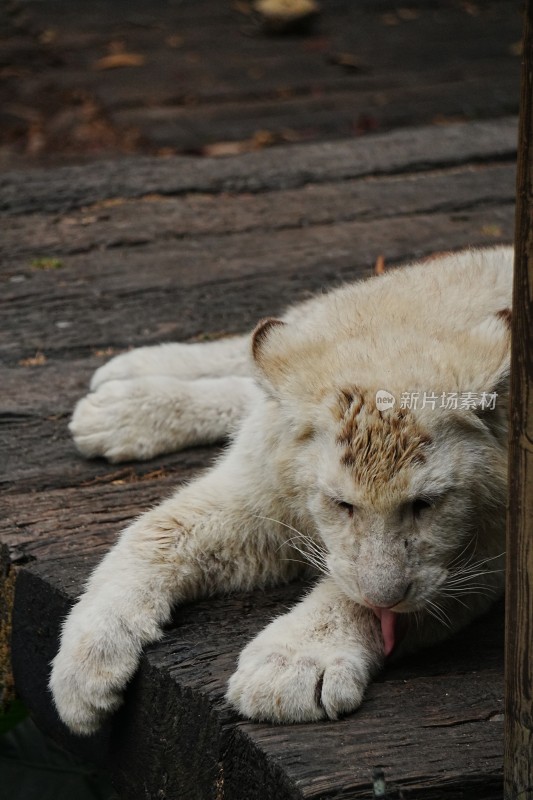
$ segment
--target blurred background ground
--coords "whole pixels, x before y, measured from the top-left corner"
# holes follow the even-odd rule
[[[321,0],[321,13],[300,29],[284,34],[269,33],[249,0],[35,0],[3,0],[0,23],[0,168],[78,161],[130,153],[225,155],[291,142],[332,140],[405,126],[494,117],[517,113],[521,22],[519,0],[409,0]]]

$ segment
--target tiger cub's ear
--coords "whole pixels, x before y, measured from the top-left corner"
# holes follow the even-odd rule
[[[259,378],[271,388],[277,389],[287,369],[286,360],[283,354],[282,339],[286,323],[276,318],[265,318],[258,323],[252,334],[251,348],[254,361],[259,372]]]
[[[255,362],[260,366],[261,360],[261,352],[272,329],[277,326],[284,326],[286,323],[277,318],[268,317],[259,321],[252,333],[252,354]]]

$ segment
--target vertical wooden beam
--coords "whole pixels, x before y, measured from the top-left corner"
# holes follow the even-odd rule
[[[506,692],[504,794],[505,800],[533,800],[533,0],[525,0],[525,15],[517,185],[517,199],[515,245],[516,249],[513,300],[509,471],[509,504],[507,522],[506,630]]]

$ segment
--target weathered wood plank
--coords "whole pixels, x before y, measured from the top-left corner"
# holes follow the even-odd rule
[[[330,182],[321,184],[309,183],[303,191],[296,189],[274,190],[251,194],[228,194],[215,206],[216,196],[208,192],[171,196],[154,193],[128,200],[105,201],[51,219],[49,214],[37,213],[10,217],[0,241],[0,257],[5,256],[11,272],[14,260],[28,268],[33,260],[48,252],[59,258],[66,255],[82,255],[90,251],[142,246],[163,239],[186,239],[213,236],[308,227],[314,225],[448,211],[453,213],[514,202],[515,168],[514,163],[486,163],[475,167],[470,164],[437,171]],[[135,229],[130,225],[135,218]]]
[[[67,350],[74,356],[107,346],[122,348],[137,344],[187,338],[206,333],[219,334],[250,328],[260,316],[279,312],[286,304],[330,283],[369,275],[379,253],[392,263],[456,247],[486,244],[508,238],[514,215],[512,205],[472,211],[349,223],[279,231],[275,238],[267,232],[242,235],[232,240],[214,238],[199,247],[182,240],[175,249],[164,244],[109,251],[104,258],[99,251],[66,258],[63,281],[49,274],[33,277],[28,286],[18,284],[6,291],[1,302],[5,327],[0,332],[0,340],[6,361],[11,364],[39,350],[56,357]],[[80,286],[84,274],[98,275],[98,290]],[[15,341],[9,333],[13,325],[21,325],[20,334]],[[99,320],[88,342],[86,333],[94,319]],[[144,269],[149,263],[158,263],[157,273]],[[155,318],[146,313],[147,307],[159,309]],[[57,291],[42,291],[45,285],[57,284]],[[254,276],[245,277],[253,264]]]
[[[156,183],[157,194],[106,203],[115,168],[101,171],[103,200],[63,216],[43,213],[10,217],[2,247],[4,281],[0,310],[5,323],[0,333],[4,360],[12,365],[43,350],[48,357],[68,350],[71,356],[173,338],[185,339],[204,333],[234,332],[237,327],[251,327],[260,316],[279,312],[283,306],[330,282],[366,275],[380,253],[392,262],[455,246],[486,244],[509,236],[512,214],[514,166],[505,164],[469,165],[445,170],[339,181],[338,164],[333,153],[329,173],[315,163],[315,149],[307,153],[312,167],[305,190],[285,189],[264,190],[250,196],[246,191],[220,198],[212,194],[161,195],[162,183]],[[456,136],[448,134],[432,148],[433,159],[463,159],[463,125]],[[494,129],[483,128],[490,143],[480,151],[493,157],[501,152],[512,126],[496,122]],[[398,163],[362,142],[355,149],[373,157],[368,170],[398,169]],[[77,184],[90,192],[93,169],[77,169]],[[43,256],[58,259],[60,269],[48,271],[37,268]],[[147,316],[144,311],[149,296],[158,309],[157,318]],[[420,132],[428,154],[432,131]],[[55,195],[44,185],[43,207]],[[13,325],[22,331],[16,340],[10,335]],[[187,159],[188,170],[204,163]],[[237,173],[241,170],[242,158],[234,168]],[[139,220],[132,229],[131,219]]]
[[[370,130],[387,130],[407,125],[411,119],[413,107],[417,107],[420,123],[464,117],[472,119],[515,113],[517,75],[513,74],[506,78],[498,77],[499,91],[495,92],[485,73],[479,77],[463,76],[453,81],[447,76],[426,87],[412,86],[412,75],[399,88],[344,90],[325,88],[311,97],[291,96],[291,90],[280,90],[284,98],[282,107],[277,97],[244,102],[239,98],[232,101],[211,102],[204,107],[190,106],[153,106],[149,108],[118,109],[112,115],[113,122],[120,128],[133,128],[159,148],[175,148],[201,155],[213,140],[212,131],[216,130],[221,142],[230,142],[249,139],[251,149],[255,136],[258,149],[262,141],[278,144],[297,139],[314,138],[319,130],[322,140],[365,134]],[[293,129],[294,119],[298,121],[297,130]]]
[[[190,477],[187,473],[169,470],[166,474],[162,468],[140,476],[123,469],[106,476],[107,480],[74,489],[52,490],[33,494],[31,505],[23,505],[20,495],[7,497],[5,501],[6,516],[1,526],[6,532],[2,537],[3,544],[7,545],[12,563],[23,563],[61,557],[73,552],[77,556],[95,553],[102,555],[116,539],[118,532],[144,509],[152,505],[175,488],[181,478]]]
[[[32,275],[28,282],[11,284],[0,301],[5,325],[0,335],[5,357],[11,363],[40,350],[50,354],[68,350],[74,355],[105,346],[121,347],[173,338],[189,338],[203,333],[228,333],[252,326],[260,315],[279,312],[286,304],[329,282],[356,278],[368,274],[380,253],[392,263],[451,248],[492,243],[505,237],[513,222],[513,206],[507,205],[476,211],[394,218],[383,221],[353,222],[280,231],[274,240],[268,232],[241,235],[232,239],[212,237],[199,248],[194,241],[182,241],[173,247],[164,242],[126,249],[113,249],[104,256],[98,251],[70,256],[60,281],[49,272]],[[153,320],[141,312],[147,302],[159,311]],[[98,276],[98,289],[91,291],[84,276]],[[9,333],[12,325],[21,325],[20,336],[14,341]],[[151,263],[159,265],[155,273],[144,268]],[[254,282],[245,277],[253,264]],[[94,318],[99,320],[99,326],[91,325]],[[238,308],[242,316],[229,311]],[[89,341],[85,332],[92,329]]]
[[[386,24],[383,14],[394,10],[394,3],[366,5],[326,1],[319,31],[302,38],[264,37],[243,26],[247,18],[228,5],[222,6],[214,0],[179,4],[179,8],[155,3],[150,9],[135,3],[112,13],[106,4],[79,2],[74,16],[66,3],[57,0],[48,4],[46,24],[56,30],[54,46],[69,63],[69,71],[48,70],[41,78],[41,86],[53,78],[62,89],[82,86],[97,91],[100,98],[114,107],[146,106],[147,87],[151,87],[150,104],[169,106],[182,101],[204,105],[212,101],[240,99],[243,106],[247,98],[276,97],[281,102],[293,92],[309,94],[342,88],[383,90],[387,79],[394,89],[417,82],[421,85],[435,83],[444,75],[459,80],[482,73],[493,86],[519,62],[509,47],[520,37],[519,5],[493,1],[473,15],[443,2],[411,2],[412,18],[396,25]],[[128,50],[146,56],[146,63],[131,74],[109,69],[104,82],[93,65],[106,51],[110,42],[117,39],[128,44]],[[347,69],[333,59],[335,52],[350,53],[359,60],[362,69]],[[38,6],[32,9],[35,21],[42,19]],[[209,26],[197,24],[200,17],[209,18]],[[169,44],[172,34],[180,40]],[[516,104],[517,86],[512,93]]]
[[[508,117],[500,120],[394,131],[362,139],[301,145],[297,147],[285,146],[266,151],[246,154],[236,159],[155,158],[143,157],[96,163],[90,166],[60,167],[55,170],[52,187],[46,168],[0,173],[0,211],[10,214],[41,212],[65,212],[109,198],[133,198],[155,193],[178,195],[190,192],[258,192],[270,190],[297,188],[305,185],[348,180],[359,177],[386,174],[404,174],[420,170],[503,159],[514,159],[516,151],[516,118]]]

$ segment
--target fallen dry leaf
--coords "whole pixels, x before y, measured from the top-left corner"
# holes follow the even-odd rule
[[[94,350],[92,355],[99,357],[110,357],[114,355],[118,352],[116,348],[110,347],[107,348]]]
[[[178,34],[174,34],[172,35],[168,35],[165,39],[165,44],[170,47],[175,49],[183,46],[184,42],[184,37]]]
[[[381,22],[385,25],[391,27],[397,26],[400,24],[400,20],[394,12],[389,12],[391,13],[386,13],[381,15]]]
[[[1,68],[0,69],[0,79],[19,78],[24,77],[31,74],[31,71],[27,68],[16,66],[6,66]],[[11,108],[13,107],[11,104]]]
[[[79,224],[86,226],[93,224],[98,221],[98,217],[95,215],[91,215],[93,216],[85,216],[81,218],[80,217]]]
[[[492,237],[499,238],[503,236],[503,232],[501,226],[494,224],[489,224],[482,226],[481,231],[484,234]]]
[[[272,132],[264,130],[255,132],[251,138],[245,140],[216,142],[205,145],[202,149],[202,154],[211,157],[221,157],[253,152],[270,146],[276,143],[278,139]]]
[[[480,10],[479,6],[474,3],[470,2],[467,0],[462,3],[462,9],[469,15],[475,17],[480,14]]]
[[[340,66],[349,71],[360,71],[365,68],[363,61],[357,56],[348,52],[340,52],[336,53],[332,53],[327,56],[327,59],[329,63]]]
[[[18,362],[19,366],[27,367],[31,367],[44,365],[47,361],[46,356],[42,352],[38,351],[34,356],[22,359]]]
[[[234,10],[246,16],[250,16],[252,13],[252,8],[249,2],[245,2],[244,0],[236,0],[230,5]]]
[[[92,66],[93,70],[106,70],[125,67],[138,67],[143,66],[146,62],[146,58],[142,54],[129,52],[117,52],[103,57],[94,62]]]
[[[91,205],[86,207],[86,210],[96,210],[104,208],[110,208],[123,205],[128,202],[128,198],[121,198],[117,197],[115,198],[109,198],[96,202]]]
[[[39,34],[38,39],[40,43],[45,45],[55,43],[58,37],[58,31],[55,29],[45,29]]]
[[[412,21],[418,19],[420,15],[419,11],[413,8],[408,8],[404,7],[402,8],[398,8],[396,12],[399,18],[403,21]]]
[[[205,145],[201,151],[203,155],[210,157],[222,157],[235,155],[250,151],[249,140],[244,141],[236,141],[216,142]]]
[[[144,474],[138,474],[132,469],[128,470],[122,477],[111,480],[111,485],[123,485],[131,483],[135,483],[154,480],[167,477],[171,472],[170,472],[164,468],[160,468]]]
[[[385,273],[385,257],[381,254],[377,257],[375,265],[374,270],[375,275],[381,275]]]
[[[261,149],[270,146],[276,142],[276,137],[271,131],[265,130],[257,130],[251,139],[253,149]]]
[[[264,77],[265,71],[262,67],[252,66],[246,69],[248,77],[254,80],[258,80]]]

